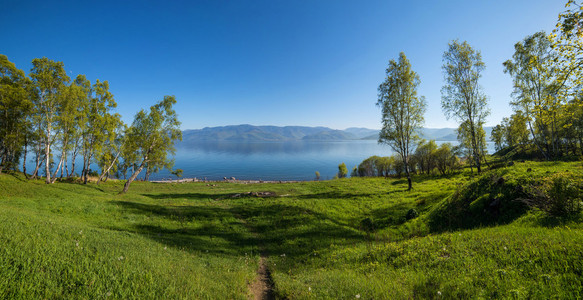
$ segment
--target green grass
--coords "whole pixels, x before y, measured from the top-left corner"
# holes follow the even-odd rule
[[[567,218],[553,217],[514,201],[518,185],[528,187],[556,173],[582,178],[583,170],[580,162],[526,163],[495,170],[477,178],[467,173],[445,177],[414,176],[414,191],[406,191],[407,183],[404,179],[360,178],[286,184],[251,184],[215,183],[157,184],[135,181],[128,194],[119,195],[123,182],[110,181],[102,185],[62,183],[47,186],[41,181],[27,181],[19,175],[0,174],[0,298],[144,298],[245,299],[251,296],[247,285],[254,280],[261,252],[266,253],[278,297],[294,299],[312,298],[349,299],[359,295],[361,299],[462,298],[583,298],[583,233],[579,215]],[[375,231],[367,232],[360,224],[365,217],[371,219]],[[255,197],[247,192],[273,191],[276,197]],[[493,198],[502,199],[497,211],[487,210]],[[414,208],[420,216],[407,221],[406,214]]]

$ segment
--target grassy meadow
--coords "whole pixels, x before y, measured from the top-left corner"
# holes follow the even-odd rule
[[[544,209],[526,205],[522,198],[534,194],[552,178],[560,175],[576,183],[583,177],[582,162],[518,162],[511,166],[497,168],[478,176],[468,172],[447,176],[415,176],[413,191],[407,191],[407,180],[396,178],[354,178],[316,182],[272,184],[202,183],[160,184],[134,181],[128,194],[119,195],[123,181],[84,185],[64,182],[48,185],[41,181],[29,181],[19,174],[0,174],[0,298],[142,298],[241,299],[253,298],[249,287],[255,280],[261,253],[265,256],[272,277],[275,298],[306,299],[513,298],[582,298],[583,293],[583,228],[579,213],[556,217]]]

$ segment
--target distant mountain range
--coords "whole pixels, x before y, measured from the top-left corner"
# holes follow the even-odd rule
[[[287,126],[282,127],[274,126],[256,126],[244,124],[245,125],[235,125],[216,127],[206,127],[202,129],[190,130],[183,131],[183,142],[188,143],[200,141],[295,141],[299,140],[322,141],[355,140],[378,140],[379,130],[363,128],[348,128],[344,130],[337,130],[325,127]],[[427,140],[432,139],[438,141],[453,141],[457,140],[457,135],[454,128],[422,128],[421,137]],[[490,136],[492,127],[485,127],[488,139]]]

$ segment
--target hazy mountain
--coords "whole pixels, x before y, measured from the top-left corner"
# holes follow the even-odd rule
[[[315,134],[309,135],[303,137],[302,140],[354,140],[358,139],[356,136],[348,132],[340,130],[326,130],[328,131],[323,131]]]
[[[300,140],[307,136],[313,136],[320,133],[335,130],[325,127],[286,126],[285,127],[271,126],[256,126],[244,124],[245,125],[235,125],[216,127],[206,127],[202,129],[190,130],[183,131],[183,142],[198,141],[277,141]],[[330,140],[330,136],[337,136],[332,134],[325,138]],[[339,136],[339,138],[347,138]]]
[[[235,125],[216,127],[206,127],[202,129],[190,130],[183,131],[183,142],[187,143],[201,141],[281,141],[304,140],[356,140],[360,139],[365,140],[377,140],[378,136],[379,130],[363,128],[348,128],[345,130],[336,130],[326,127],[288,126],[281,127],[275,126],[256,126],[245,124],[243,125]],[[438,141],[453,141],[457,140],[457,135],[454,128],[423,128],[421,132],[421,137],[427,140],[432,139]],[[492,127],[484,127],[489,141],[489,139]]]
[[[357,138],[360,139],[364,139],[371,136],[378,136],[379,130],[364,128],[360,128],[352,127],[344,130],[344,131],[353,135]],[[376,137],[373,139],[377,139]]]

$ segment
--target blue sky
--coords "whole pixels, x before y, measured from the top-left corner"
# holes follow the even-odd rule
[[[427,99],[426,127],[457,127],[455,122],[447,121],[441,109],[442,55],[451,39],[465,40],[482,53],[486,67],[481,84],[488,96],[492,113],[486,124],[493,125],[512,113],[508,104],[512,90],[511,78],[503,73],[502,62],[512,57],[515,43],[540,30],[551,32],[566,1],[555,0],[413,1],[280,1],[274,0],[256,1],[35,1],[0,0],[0,52],[29,74],[32,58],[45,56],[63,62],[71,77],[84,73],[93,83],[96,79],[107,80],[118,104],[117,110],[129,123],[140,108],[146,108],[168,95],[177,96],[177,109],[184,129],[237,124],[326,126],[338,129],[350,127],[380,128],[380,110],[376,106],[378,85],[383,81],[389,59],[396,59],[401,51],[405,52],[422,81],[418,92]]]

